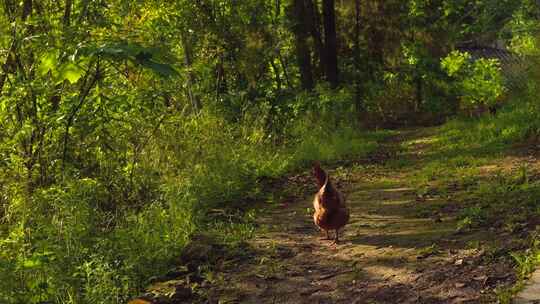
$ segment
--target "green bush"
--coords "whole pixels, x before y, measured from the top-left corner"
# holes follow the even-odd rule
[[[482,109],[486,107],[495,105],[506,90],[504,85],[499,62],[495,59],[491,59],[481,58],[476,60],[472,60],[471,55],[466,52],[453,51],[446,57],[442,59],[441,63],[442,67],[450,77],[454,78],[454,92],[459,97],[461,108],[469,111]]]

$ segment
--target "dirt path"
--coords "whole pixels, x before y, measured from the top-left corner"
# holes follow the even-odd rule
[[[417,174],[437,161],[445,160],[444,156],[437,155],[432,144],[439,130],[427,128],[400,132],[383,142],[378,150],[366,159],[352,160],[326,167],[333,181],[345,195],[351,218],[343,233],[339,246],[332,246],[330,241],[321,240],[322,235],[312,222],[312,198],[317,189],[309,172],[290,177],[284,184],[296,194],[269,207],[267,203],[262,203],[257,210],[255,235],[246,243],[230,248],[206,238],[194,239],[191,247],[184,249],[184,270],[176,271],[155,285],[157,291],[152,293],[160,299],[132,303],[353,303],[379,304],[410,303],[496,303],[501,294],[509,299],[510,294],[505,291],[516,282],[515,272],[508,257],[513,248],[511,243],[521,237],[486,227],[457,232],[456,227],[460,203],[472,188],[455,186],[453,180],[446,178],[445,190],[436,188],[443,177],[434,176],[432,189],[426,192],[415,180]],[[524,158],[508,157],[496,159],[476,169],[484,175],[523,164]]]
[[[347,164],[346,168],[330,168],[329,172],[345,195],[351,212],[351,219],[338,246],[331,246],[329,241],[320,240],[321,235],[312,222],[311,197],[293,202],[286,202],[268,211],[260,213],[259,231],[250,244],[252,251],[247,258],[226,266],[207,294],[209,302],[230,303],[495,303],[494,287],[510,284],[513,280],[511,267],[504,262],[489,260],[485,251],[470,245],[496,238],[486,233],[457,234],[455,219],[427,211],[430,205],[450,202],[452,197],[422,197],[408,182],[415,169],[422,166],[422,160],[429,151],[430,128],[419,131],[402,132],[384,143],[380,150],[367,161]],[[397,160],[407,161],[408,165],[398,170],[390,168],[385,163]]]

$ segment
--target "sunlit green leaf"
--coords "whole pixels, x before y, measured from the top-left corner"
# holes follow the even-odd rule
[[[76,83],[83,75],[84,74],[84,70],[75,64],[70,62],[65,64],[61,66],[59,73],[59,76],[58,83],[63,82],[61,81],[67,80],[72,84]]]
[[[43,76],[53,69],[53,71],[56,69],[58,61],[58,53],[56,52],[48,52],[50,53],[46,53],[41,57],[40,62],[40,64],[38,68],[38,73]]]
[[[23,265],[24,268],[32,268],[39,267],[41,264],[42,266],[42,262],[39,258],[35,257],[32,257],[34,258],[24,260]]]

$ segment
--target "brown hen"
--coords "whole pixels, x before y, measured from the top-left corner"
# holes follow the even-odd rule
[[[343,196],[335,187],[331,182],[327,173],[321,168],[319,163],[317,161],[313,166],[313,175],[315,176],[319,190],[315,196],[313,203],[315,211],[313,216],[315,224],[320,228],[325,231],[328,239],[329,239],[329,230],[335,230],[335,234],[334,243],[337,244],[339,240],[339,230],[345,226],[348,222],[350,217],[348,208],[345,205],[345,201]]]

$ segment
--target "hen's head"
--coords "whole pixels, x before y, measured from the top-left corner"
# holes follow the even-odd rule
[[[327,176],[326,172],[320,167],[320,163],[317,161],[315,161],[313,165],[312,171],[315,178],[319,187],[319,188],[323,187],[326,182]]]

